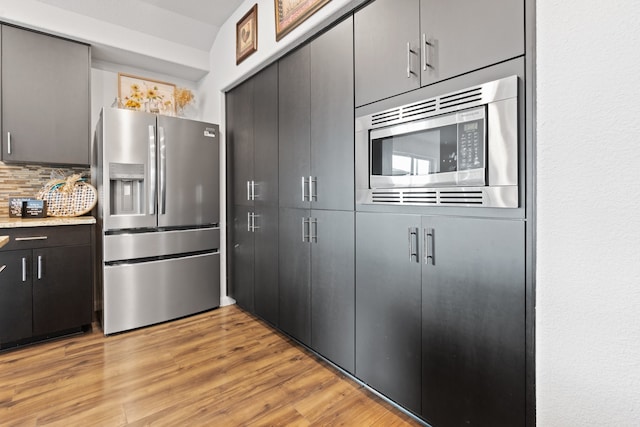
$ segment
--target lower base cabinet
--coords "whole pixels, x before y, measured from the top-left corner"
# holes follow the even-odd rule
[[[12,229],[5,231],[11,240],[0,252],[0,348],[5,348],[41,339],[45,339],[89,326],[92,322],[93,304],[91,233],[91,225],[69,225],[57,227],[41,227]]]
[[[432,217],[413,215],[357,213],[356,225],[356,376],[375,389],[423,418],[435,427],[474,425],[519,426],[525,423],[525,224],[518,220]]]
[[[313,210],[280,208],[280,237],[279,324],[281,329],[349,372],[354,372],[355,357],[354,336],[355,332],[354,277],[354,213],[347,211]]]

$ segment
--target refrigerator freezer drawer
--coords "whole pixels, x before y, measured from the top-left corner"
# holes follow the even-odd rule
[[[201,255],[131,264],[122,264],[104,267],[103,296],[104,300],[102,325],[105,335],[149,325],[185,316],[218,307],[220,300],[219,271],[219,253],[211,253]]]
[[[110,235],[104,236],[104,246],[103,261],[107,262],[152,257],[156,257],[175,254],[204,251],[218,249],[220,244],[219,228],[203,228],[182,230]]]

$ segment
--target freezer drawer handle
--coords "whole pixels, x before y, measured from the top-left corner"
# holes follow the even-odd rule
[[[7,132],[7,152],[8,154],[12,154],[11,134],[10,132]]]

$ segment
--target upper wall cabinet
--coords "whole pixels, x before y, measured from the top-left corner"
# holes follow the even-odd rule
[[[402,0],[377,0],[355,14],[355,86],[357,106],[366,104],[509,59],[524,54],[524,0]]]
[[[346,19],[308,44],[280,60],[279,69],[279,199],[281,207],[345,210],[354,210],[354,147],[353,62],[352,19]]]
[[[90,55],[89,46],[9,26],[2,26],[2,161],[9,162],[38,163],[72,165],[88,165],[90,161],[89,154],[90,128]]]

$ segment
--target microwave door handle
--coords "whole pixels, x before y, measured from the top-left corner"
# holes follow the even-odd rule
[[[149,215],[155,215],[156,197],[156,185],[157,181],[156,168],[156,141],[155,126],[149,124],[148,128],[149,150],[149,184],[148,188],[149,192],[148,199],[148,209]]]

